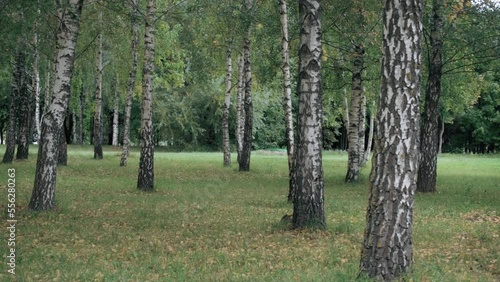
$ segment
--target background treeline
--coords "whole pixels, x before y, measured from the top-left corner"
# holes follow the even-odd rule
[[[249,15],[246,11],[242,1],[228,0],[214,2],[203,0],[189,1],[167,0],[158,2],[159,17],[156,34],[154,96],[154,136],[156,145],[173,150],[220,150],[222,146],[222,115],[224,100],[225,57],[228,43],[233,47],[233,85],[229,121],[231,145],[235,142],[236,95],[238,55],[242,53],[243,37],[248,24],[252,24],[252,62],[254,118],[254,149],[285,147],[281,49],[279,9],[277,1],[257,1]],[[500,145],[500,86],[499,9],[492,3],[473,4],[468,1],[444,1],[443,73],[440,106],[440,134],[443,152],[464,152],[481,153],[496,152]],[[103,34],[103,73],[102,118],[103,144],[112,144],[116,93],[118,97],[119,127],[119,142],[122,142],[127,81],[130,69],[131,22],[129,1],[86,1],[81,20],[69,109],[64,128],[67,143],[88,144],[93,140],[98,44],[98,34]],[[0,3],[0,47],[0,139],[5,143],[10,111],[15,106],[18,133],[27,122],[33,142],[37,139],[37,115],[41,117],[50,98],[50,88],[53,80],[54,36],[57,26],[52,14],[54,10],[52,1],[21,0]],[[369,133],[369,116],[374,112],[379,90],[380,63],[381,1],[323,1],[323,101],[324,109],[323,132],[325,149],[348,149],[347,108],[351,93],[352,60],[356,45],[364,49],[363,87],[366,95],[366,141]],[[289,2],[288,17],[292,78],[296,77],[299,23],[297,2]],[[138,71],[131,112],[131,143],[138,145],[140,129],[141,72]],[[429,41],[432,4],[427,0],[424,13],[424,90],[426,82],[430,48]],[[23,73],[19,93],[12,104],[11,95],[16,83],[14,77]],[[145,2],[139,8],[139,18],[144,16]],[[293,105],[297,106],[296,91],[292,90]],[[98,24],[101,12],[104,24]],[[292,79],[292,89],[296,88],[296,81]],[[140,24],[140,39],[144,27]]]

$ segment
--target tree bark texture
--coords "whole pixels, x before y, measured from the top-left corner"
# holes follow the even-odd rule
[[[132,64],[127,85],[127,94],[125,112],[122,153],[121,155],[120,166],[126,166],[128,158],[129,153],[130,139],[130,124],[132,104],[133,92],[135,85],[136,76],[138,63],[138,55],[139,33],[139,28],[137,20],[137,14],[138,0],[133,0],[132,4],[131,19],[132,19],[131,26],[132,35],[131,46]]]
[[[370,178],[370,193],[366,219],[366,226],[360,264],[360,271],[380,281],[392,281],[412,268],[413,262],[413,246],[412,231],[414,196],[416,185],[418,165],[420,91],[421,75],[421,52],[422,6],[421,0],[400,1],[396,0],[387,0],[384,11],[383,50],[381,89],[377,118],[377,132],[375,142],[375,151]]]
[[[45,114],[47,112],[51,102],[52,95],[51,91],[50,78],[50,74],[52,70],[51,67],[51,61],[49,60],[47,60],[46,76],[45,81],[45,88],[44,107],[43,114]]]
[[[292,222],[293,228],[315,227],[326,228],[324,205],[324,186],[322,160],[322,97],[321,74],[322,37],[321,20],[321,6],[319,0],[299,0],[299,11],[302,24],[300,32],[299,69],[298,87],[299,93],[298,140],[296,150],[295,174],[297,188],[293,203],[293,215]]]
[[[375,106],[375,102],[373,102],[372,107],[370,113],[369,128],[369,132],[367,144],[364,154],[364,165],[369,160],[373,143],[374,129],[374,120]]]
[[[420,164],[418,173],[417,192],[436,192],[437,166],[437,158],[439,146],[439,101],[441,93],[441,82],[443,62],[442,61],[443,37],[443,0],[433,0],[432,5],[431,30],[430,35],[431,52],[429,60],[429,73],[428,82],[426,90],[424,111],[422,115],[421,141],[420,150]]]
[[[237,160],[239,164],[242,151],[243,142],[244,122],[244,117],[245,115],[243,101],[244,103],[244,58],[240,55],[238,58],[238,79],[236,109],[236,134]]]
[[[353,59],[352,88],[349,112],[349,122],[348,137],[349,141],[348,154],[348,165],[345,182],[351,182],[359,180],[360,167],[364,153],[364,121],[363,110],[364,93],[362,83],[362,73],[364,66],[364,48],[359,45],[354,46]]]
[[[245,112],[242,150],[239,161],[239,171],[250,171],[250,164],[252,144],[253,134],[253,112],[252,89],[251,57],[251,25],[249,25],[244,40],[244,112]],[[252,6],[252,0],[246,0],[246,4],[247,12],[250,13]]]
[[[13,73],[13,78],[11,88],[9,115],[7,130],[6,147],[5,153],[3,157],[2,163],[12,163],[14,156],[17,137],[17,123],[18,101],[20,97],[21,93],[22,84],[24,73],[24,62],[25,58],[23,52],[18,52],[16,56],[14,68]]]
[[[141,118],[141,148],[139,168],[137,188],[140,190],[149,191],[153,191],[154,187],[154,152],[152,114],[152,96],[153,86],[154,64],[154,41],[156,0],[148,0],[147,5],[147,13],[145,25],[144,46],[144,57],[143,70],[142,93]]]
[[[112,146],[118,146],[119,128],[119,86],[118,88],[119,81],[117,76],[116,81],[114,97],[113,118],[113,123],[112,128],[113,126],[112,139]]]
[[[229,167],[231,164],[231,155],[229,135],[229,116],[232,82],[231,84],[232,70],[232,53],[231,40],[228,40],[228,45],[226,53],[226,65],[225,88],[225,96],[223,108],[222,121],[223,145],[223,162],[225,167]]]
[[[56,58],[55,63],[55,75],[52,93],[53,98],[47,112],[43,117],[41,127],[41,134],[39,142],[39,147],[34,186],[31,199],[28,207],[33,210],[48,210],[54,208],[55,202],[56,177],[59,136],[65,117],[71,89],[71,83],[75,51],[79,26],[79,20],[83,5],[83,0],[69,0],[66,8],[58,5],[57,10],[58,19],[62,21],[58,26],[56,38],[57,42]]]
[[[28,159],[29,151],[29,146],[31,142],[31,127],[32,123],[31,106],[31,92],[28,88],[29,79],[27,73],[25,62],[24,60],[27,55],[23,54],[24,59],[23,60],[20,79],[19,83],[19,96],[18,101],[19,105],[18,114],[18,128],[17,143],[16,159],[21,160]]]
[[[287,150],[289,174],[289,186],[288,201],[293,202],[296,188],[294,174],[294,160],[295,148],[294,131],[292,107],[291,86],[291,81],[289,51],[288,21],[287,14],[287,7],[286,0],[280,0],[280,15],[282,42],[282,61],[283,83],[284,90],[283,103],[285,118],[285,132],[287,144]]]
[[[39,49],[38,51],[39,46],[38,41],[37,24],[35,24],[34,43],[34,52],[33,71],[32,92],[33,90],[35,101],[35,108],[34,119],[36,135],[37,141],[41,133],[40,122],[40,83],[39,60]],[[40,13],[40,10],[37,11]]]
[[[103,37],[101,32],[98,36],[98,43],[97,66],[97,81],[95,99],[94,124],[93,133],[94,159],[103,159],[102,142],[102,88],[103,66],[102,62],[103,50]],[[102,11],[99,15],[99,22],[102,23]]]

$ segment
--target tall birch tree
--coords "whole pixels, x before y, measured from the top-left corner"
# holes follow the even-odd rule
[[[154,187],[154,150],[153,135],[152,112],[152,94],[153,86],[154,64],[154,55],[155,47],[154,42],[155,24],[156,0],[147,0],[147,14],[145,20],[144,49],[144,61],[143,66],[141,116],[141,147],[138,178],[137,189],[145,191],[153,191]]]
[[[118,75],[116,76],[115,87],[113,109],[112,139],[112,146],[118,146],[119,125],[119,84]]]
[[[238,164],[240,161],[240,157],[242,153],[243,142],[244,124],[244,118],[245,114],[243,102],[244,102],[244,60],[243,56],[239,55],[238,58],[238,83],[237,87],[236,110],[236,134],[235,132],[236,140],[237,158]]]
[[[414,196],[416,185],[418,165],[421,62],[422,0],[401,1],[397,0],[387,0],[383,16],[383,54],[380,97],[377,118],[377,130],[373,163],[370,178],[370,193],[366,217],[366,226],[360,264],[360,271],[380,281],[391,281],[408,271],[413,266],[413,246],[412,231]]]
[[[102,90],[103,68],[103,38],[102,31],[100,31],[97,41],[98,41],[97,67],[97,74],[96,85],[95,100],[94,123],[93,133],[94,159],[103,159],[102,142]],[[102,12],[100,12],[98,21],[102,29]]]
[[[226,64],[225,87],[225,96],[223,108],[222,120],[223,142],[223,162],[225,167],[229,167],[231,164],[231,154],[230,150],[229,129],[229,115],[231,96],[231,92],[232,84],[231,80],[232,76],[232,41],[230,38],[227,43],[226,58]]]
[[[244,44],[243,48],[244,52],[243,56],[244,60],[244,124],[242,150],[239,160],[239,171],[250,171],[250,163],[253,134],[253,113],[252,90],[251,54],[251,19],[247,24],[247,28],[244,39]],[[251,12],[253,4],[253,0],[245,0],[245,7],[247,12],[247,16],[252,17]]]
[[[422,116],[421,140],[420,149],[420,163],[418,173],[417,192],[436,192],[437,166],[437,158],[439,146],[439,120],[440,112],[439,101],[441,94],[441,82],[443,66],[442,54],[443,50],[443,0],[433,0],[432,4],[431,27],[429,39],[431,48],[430,52],[428,80],[425,96],[424,110]]]
[[[322,38],[321,15],[321,5],[319,0],[299,0],[299,7],[300,19],[302,24],[300,32],[299,69],[298,85],[299,93],[298,138],[295,160],[295,173],[297,189],[293,201],[293,212],[292,223],[294,228],[304,228],[310,226],[325,228],[324,193],[324,185],[322,161],[322,97],[321,74]]]
[[[294,136],[294,129],[292,108],[290,64],[289,51],[288,21],[287,14],[287,5],[286,0],[279,0],[280,7],[280,11],[282,54],[282,61],[283,83],[284,92],[283,99],[283,104],[285,116],[284,118],[285,122],[285,132],[287,144],[287,150],[289,174],[289,186],[288,201],[293,202],[295,191],[294,164],[295,143]]]
[[[70,95],[72,74],[81,13],[83,6],[83,0],[69,0],[64,7],[60,1],[57,1],[57,18],[60,22],[58,25],[56,36],[56,52],[54,85],[52,92],[52,101],[47,111],[42,118],[41,127],[41,135],[39,141],[39,147],[33,192],[29,204],[29,208],[33,210],[48,210],[54,208],[55,204],[55,197],[58,145],[59,135],[63,125]]]
[[[121,155],[120,166],[126,166],[128,158],[129,153],[130,139],[130,124],[132,104],[133,94],[136,78],[138,62],[139,29],[137,17],[139,0],[132,0],[131,14],[131,31],[132,35],[131,46],[132,64],[127,85],[127,92],[125,112],[122,153]]]

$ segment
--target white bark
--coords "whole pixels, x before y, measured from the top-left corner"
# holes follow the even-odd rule
[[[225,97],[223,109],[222,123],[223,137],[223,162],[225,167],[229,167],[231,164],[231,154],[230,150],[229,129],[229,114],[231,94],[231,89],[232,85],[231,81],[232,73],[232,51],[231,47],[232,41],[228,39],[228,45],[226,53],[226,65],[225,88]]]
[[[114,98],[113,119],[112,144],[114,146],[118,146],[119,128],[119,84],[118,75],[116,79],[115,93]]]
[[[103,36],[101,31],[98,37],[98,44],[97,67],[97,81],[95,99],[94,124],[93,133],[94,159],[103,159],[102,144],[102,88],[103,66],[102,60],[103,56]],[[102,23],[102,12],[99,12],[99,22]]]
[[[238,158],[238,163],[239,161],[242,150],[243,142],[244,116],[245,116],[244,111],[243,101],[244,93],[244,58],[240,55],[238,58],[238,85],[237,90],[236,113],[236,142]]]

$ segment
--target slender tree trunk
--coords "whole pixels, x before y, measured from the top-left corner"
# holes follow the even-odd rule
[[[284,89],[283,104],[285,116],[285,125],[286,129],[285,132],[287,144],[287,150],[289,174],[289,186],[288,201],[293,202],[296,188],[294,174],[294,160],[295,148],[294,131],[292,107],[290,71],[289,48],[288,25],[286,0],[280,0],[280,14],[282,41],[282,60],[283,82]]]
[[[40,78],[39,67],[38,34],[36,30],[34,36],[34,50],[33,73],[33,86],[32,86],[34,94],[35,100],[35,115],[34,119],[36,135],[37,141],[41,133],[40,122]],[[37,24],[35,24],[35,30],[37,29]],[[40,10],[37,12],[40,13]]]
[[[361,160],[364,152],[364,145],[362,149],[360,144],[364,143],[364,119],[362,118],[363,114],[363,98],[364,94],[362,84],[362,73],[364,66],[364,50],[362,46],[356,45],[354,48],[353,63],[352,88],[349,115],[349,127],[348,136],[349,142],[348,153],[348,167],[345,179],[345,182],[350,182],[357,181],[359,177]],[[362,143],[360,139],[363,139]]]
[[[250,171],[250,162],[252,145],[253,129],[253,113],[252,90],[251,56],[251,24],[249,24],[247,32],[244,39],[244,82],[244,103],[245,119],[244,129],[242,151],[239,161],[239,171]],[[246,0],[245,2],[248,14],[250,13],[252,6],[252,0]]]
[[[422,0],[401,1],[397,0],[387,0],[384,12],[383,51],[381,90],[377,118],[377,131],[373,163],[370,179],[370,196],[367,210],[365,236],[361,256],[360,271],[380,281],[391,281],[410,270],[413,264],[413,246],[412,231],[414,196],[416,185],[418,164],[421,64]]]
[[[441,82],[443,62],[442,61],[443,37],[443,20],[442,16],[443,4],[443,0],[433,0],[432,16],[431,21],[430,43],[432,48],[429,60],[429,74],[425,100],[425,107],[422,116],[422,120],[420,158],[420,164],[418,173],[417,192],[436,192],[437,165],[438,145],[439,138],[438,134],[439,128],[439,101],[441,93]]]
[[[442,152],[442,147],[444,140],[443,140],[445,128],[445,123],[443,119],[441,119],[441,129],[439,135],[439,146],[438,153],[441,154]]]
[[[52,70],[51,67],[51,61],[49,60],[47,60],[47,65],[45,83],[45,88],[44,107],[43,114],[47,113],[48,110],[52,99],[51,89],[50,82],[50,74]]]
[[[321,74],[322,37],[321,20],[321,6],[319,0],[299,0],[299,11],[302,24],[300,32],[299,67],[299,77],[298,81],[299,97],[298,140],[296,154],[295,173],[297,189],[293,204],[293,213],[292,224],[294,228],[316,227],[321,228],[326,228],[324,205],[324,186],[322,160],[322,97]]]
[[[350,116],[348,97],[347,93],[347,89],[348,88],[344,87],[344,98],[345,116],[345,125],[346,131],[348,131],[350,127]]]
[[[83,82],[82,82],[80,95],[79,99],[80,103],[79,114],[78,122],[79,122],[78,140],[78,144],[83,145],[84,143],[84,132],[83,121],[84,117],[85,101],[85,92]]]
[[[122,153],[120,162],[120,166],[126,166],[128,158],[129,153],[130,139],[130,123],[132,103],[133,96],[133,92],[135,85],[138,61],[139,28],[137,21],[137,14],[138,0],[132,0],[131,23],[132,37],[131,45],[132,63],[132,67],[129,76],[127,87],[127,93],[124,124],[123,143]]]
[[[366,143],[365,145],[366,125],[366,97],[364,87],[363,88],[363,93],[360,108],[361,106],[361,111],[359,123],[360,123],[358,134],[358,140],[359,146],[358,144],[359,152],[359,165],[360,169],[365,163],[364,156]]]
[[[71,114],[72,120],[72,125],[73,123],[72,129],[72,133],[71,131],[72,136],[72,140],[71,144],[76,144],[78,139],[77,128],[77,117],[75,113],[73,113]]]
[[[29,146],[31,138],[31,127],[32,123],[31,106],[31,92],[28,88],[29,79],[25,67],[25,63],[23,58],[21,81],[20,79],[19,105],[20,103],[18,118],[18,143],[16,155],[16,160],[21,160],[28,159],[29,151]]]
[[[375,106],[375,102],[372,103],[372,108],[370,112],[369,131],[368,141],[367,144],[366,149],[364,153],[364,166],[366,163],[369,159],[371,154],[371,150],[373,142],[374,130],[374,120]]]
[[[154,62],[154,44],[156,0],[148,0],[147,5],[147,14],[145,26],[144,45],[144,54],[142,90],[141,121],[141,150],[139,167],[138,182],[137,186],[139,190],[148,191],[153,191],[154,187],[154,152],[152,114],[152,98]]]
[[[58,5],[57,10],[58,19],[62,21],[58,26],[56,39],[57,53],[55,64],[56,73],[53,90],[53,98],[48,110],[42,121],[38,155],[35,177],[35,181],[31,199],[29,204],[29,208],[35,210],[47,210],[52,209],[55,205],[55,196],[56,180],[58,145],[59,135],[63,125],[70,95],[73,64],[79,26],[79,19],[83,5],[83,0],[69,0],[66,8]]]
[[[15,63],[13,70],[13,78],[11,88],[9,115],[7,131],[6,145],[6,149],[5,153],[3,157],[2,163],[12,163],[14,156],[17,137],[17,120],[18,104],[18,100],[21,94],[22,79],[24,68],[23,66],[24,62],[24,56],[22,52],[18,52],[16,56]]]
[[[238,164],[240,161],[240,157],[242,153],[243,140],[244,130],[244,118],[245,114],[243,102],[244,102],[244,58],[240,55],[238,58],[238,86],[237,91],[236,114],[236,135],[237,158]]]
[[[114,98],[113,119],[113,125],[112,142],[112,146],[118,146],[119,128],[119,90],[118,83],[119,85],[118,75],[116,79],[115,93]]]
[[[94,124],[93,133],[94,159],[103,159],[102,144],[102,84],[103,66],[102,62],[103,48],[103,37],[101,32],[98,37],[98,44],[97,67],[97,81],[95,101]],[[102,23],[102,12],[100,12],[99,17],[99,22]]]
[[[229,167],[231,164],[231,154],[230,150],[229,129],[229,114],[231,94],[231,89],[232,85],[231,81],[232,73],[232,50],[231,48],[232,40],[228,40],[228,45],[226,55],[226,69],[225,86],[226,86],[225,93],[225,98],[224,102],[222,120],[223,142],[223,162],[225,167]]]

